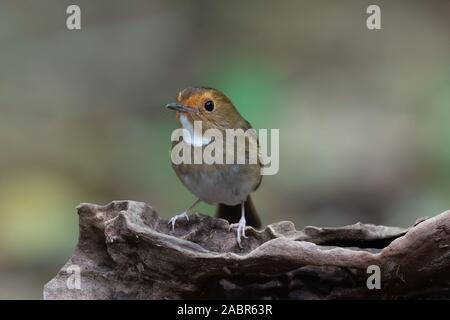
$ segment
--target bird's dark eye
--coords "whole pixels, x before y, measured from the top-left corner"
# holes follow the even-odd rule
[[[204,104],[204,106],[205,110],[210,112],[214,110],[214,105],[213,101],[209,100]]]

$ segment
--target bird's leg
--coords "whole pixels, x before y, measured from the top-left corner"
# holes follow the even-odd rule
[[[241,217],[238,223],[231,224],[229,230],[230,230],[235,227],[237,227],[237,241],[240,248],[242,248],[241,241],[241,235],[243,238],[247,238],[247,236],[245,234],[246,223],[245,214],[245,202],[242,202],[241,205]]]
[[[189,221],[189,219],[188,215],[189,211],[193,209],[201,200],[199,199],[197,199],[189,208],[182,213],[174,216],[169,220],[168,224],[171,224],[172,226],[172,232],[174,232],[174,230],[175,224],[177,219],[184,217]]]

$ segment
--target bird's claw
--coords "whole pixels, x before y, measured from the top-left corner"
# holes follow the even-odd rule
[[[185,217],[188,222],[189,220],[189,218],[186,212],[183,212],[183,213],[176,215],[171,218],[168,223],[170,225],[171,223],[172,227],[172,232],[174,232],[175,224],[177,220],[178,219],[184,217]]]
[[[229,231],[232,229],[237,227],[236,237],[239,247],[242,248],[241,240],[241,236],[243,238],[248,238],[245,233],[246,223],[245,219],[242,219],[242,217],[238,223],[236,223],[230,224]]]

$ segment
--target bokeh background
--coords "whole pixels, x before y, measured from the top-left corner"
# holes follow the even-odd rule
[[[0,298],[42,298],[42,287],[68,259],[76,243],[78,223],[75,207],[80,202],[106,203],[115,199],[133,199],[147,202],[167,218],[185,209],[194,199],[177,179],[169,163],[170,135],[176,125],[173,113],[166,111],[163,105],[173,100],[180,89],[191,84],[217,87],[231,97],[243,115],[257,128],[280,128],[280,172],[266,177],[253,197],[264,223],[290,219],[300,228],[306,225],[337,226],[361,222],[409,227],[418,217],[435,215],[450,207],[450,1],[444,1],[205,1],[121,1],[1,0],[0,9]],[[77,3],[82,9],[82,31],[68,31],[65,26],[66,6]],[[382,11],[382,31],[369,31],[366,27],[366,9],[369,4],[379,4]],[[203,204],[198,211],[212,215],[214,208]]]

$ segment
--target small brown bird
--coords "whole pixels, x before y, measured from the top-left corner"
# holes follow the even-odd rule
[[[255,143],[259,153],[257,134],[245,136],[245,164],[235,163],[229,164],[225,162],[208,164],[204,163],[198,164],[190,163],[172,164],[174,170],[182,182],[198,199],[194,204],[181,214],[174,216],[169,222],[173,229],[178,218],[184,217],[189,221],[188,214],[200,201],[217,205],[217,217],[229,220],[231,228],[237,227],[237,243],[241,247],[241,237],[246,238],[245,231],[246,223],[256,228],[260,228],[260,221],[249,194],[259,187],[262,177],[259,156],[256,162],[249,161],[249,146]],[[176,111],[176,116],[181,128],[186,129],[189,135],[183,135],[183,142],[174,141],[173,145],[180,143],[186,144],[192,152],[201,147],[202,151],[214,140],[194,134],[194,121],[202,121],[201,135],[208,129],[219,129],[225,138],[227,129],[241,129],[245,131],[253,127],[243,118],[228,98],[222,93],[216,89],[204,87],[189,87],[179,92],[176,103],[169,103],[166,107]],[[226,157],[227,149],[224,143],[223,152],[224,158]]]

